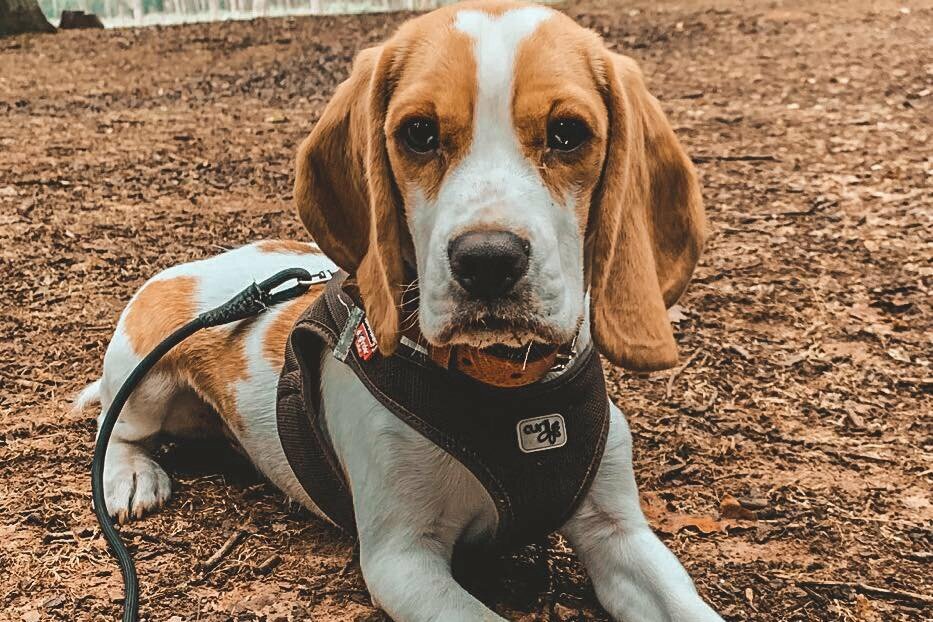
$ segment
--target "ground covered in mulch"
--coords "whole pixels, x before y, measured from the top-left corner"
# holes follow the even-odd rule
[[[711,602],[729,621],[917,621],[931,619],[932,448],[930,351],[933,238],[931,123],[933,8],[917,2],[745,2],[624,3],[595,0],[569,9],[582,23],[597,28],[611,45],[639,59],[679,134],[698,164],[714,235],[691,288],[672,314],[682,348],[682,368],[645,377],[610,369],[611,394],[628,414],[636,441],[636,467],[648,514]],[[99,373],[102,354],[123,303],[147,277],[162,268],[262,237],[304,238],[291,206],[292,157],[357,50],[386,36],[406,15],[280,19],[0,39],[0,569],[0,620],[114,620],[122,585],[89,510],[89,476],[95,413],[70,413],[69,397]],[[146,620],[378,620],[353,557],[353,544],[291,504],[228,450],[168,446],[163,458],[175,480],[175,495],[167,509],[124,530],[139,565]],[[512,620],[605,620],[584,573],[563,542],[555,538],[501,559],[475,561],[463,574],[480,596]],[[215,564],[205,563],[238,532],[237,543]]]

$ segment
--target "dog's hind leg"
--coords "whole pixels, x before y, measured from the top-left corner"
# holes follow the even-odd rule
[[[160,435],[178,407],[187,408],[185,391],[171,372],[158,367],[149,373],[136,388],[117,419],[107,450],[104,468],[104,491],[108,512],[122,523],[164,506],[171,493],[171,479],[152,456]],[[97,422],[99,426],[122,382],[139,361],[118,330],[104,358],[104,372],[100,382],[101,415]]]

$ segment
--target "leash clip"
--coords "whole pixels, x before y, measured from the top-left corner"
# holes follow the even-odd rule
[[[197,319],[206,327],[218,326],[258,315],[271,307],[301,295],[307,291],[312,283],[313,276],[306,270],[301,268],[292,268],[281,271],[258,284],[254,282],[229,301],[218,307],[200,314]],[[289,281],[297,281],[294,286],[274,292]]]
[[[308,287],[321,284],[326,283],[333,279],[336,273],[332,270],[328,269],[323,269],[318,272],[310,275],[310,278],[306,279],[302,278],[297,279],[297,284]]]

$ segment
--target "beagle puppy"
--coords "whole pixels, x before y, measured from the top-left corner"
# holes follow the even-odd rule
[[[129,371],[172,330],[280,269],[296,266],[327,273],[341,268],[355,274],[365,309],[381,351],[392,353],[408,318],[400,311],[404,288],[417,278],[417,320],[423,337],[432,345],[524,347],[532,342],[594,344],[608,361],[636,371],[673,367],[678,355],[666,310],[684,291],[704,244],[705,220],[696,173],[633,59],[608,51],[598,35],[548,7],[494,0],[456,4],[412,19],[383,45],[362,51],[298,153],[295,197],[299,214],[317,244],[269,240],[166,270],[143,285],[123,312],[104,359],[102,377],[79,396],[78,406],[99,400],[104,413]],[[452,579],[451,558],[455,544],[481,544],[495,529],[496,513],[490,498],[467,469],[383,407],[344,363],[325,355],[321,372],[321,398],[327,432],[353,494],[363,576],[375,603],[399,622],[502,620]],[[104,483],[108,510],[122,522],[158,508],[168,501],[172,482],[151,455],[152,441],[163,433],[186,437],[229,433],[271,483],[313,511],[318,511],[287,462],[276,428],[276,391],[287,337],[296,318],[322,292],[314,286],[305,295],[250,320],[200,332],[174,349],[136,390],[118,420],[107,454]],[[600,601],[614,619],[629,622],[714,622],[722,619],[702,600],[681,564],[653,533],[642,513],[632,466],[632,439],[624,415],[612,405],[605,453],[590,488],[561,531],[586,566]]]

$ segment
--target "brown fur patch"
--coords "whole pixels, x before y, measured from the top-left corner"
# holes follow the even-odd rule
[[[368,248],[371,216],[370,197],[367,179],[367,152],[371,118],[368,99],[365,95],[369,90],[375,66],[382,52],[381,46],[362,50],[354,60],[350,76],[339,86],[311,132],[300,145],[296,158],[295,203],[302,221],[314,240],[329,258],[346,271],[355,272]]]
[[[461,10],[468,10],[481,11],[493,16],[497,17],[509,11],[530,6],[536,6],[536,4],[531,2],[520,2],[513,0],[469,0],[464,2],[460,2],[450,6],[448,10],[454,15]]]
[[[401,194],[405,198],[418,191],[429,199],[435,199],[447,172],[457,164],[469,151],[472,141],[473,119],[477,88],[476,79],[477,71],[473,54],[473,43],[469,36],[453,29],[447,24],[419,35],[411,44],[415,49],[407,58],[388,112],[386,122],[389,159]],[[434,153],[423,155],[413,153],[405,146],[400,134],[408,119],[420,116],[437,120],[440,136],[439,149]]]
[[[696,173],[657,102],[647,91],[638,65],[628,57],[605,51],[593,61],[601,77],[610,120],[610,136],[603,179],[595,201],[587,250],[590,279],[594,340],[609,360],[633,370],[649,371],[671,367],[677,362],[677,349],[665,308],[674,303],[686,286],[703,246],[705,220]]]
[[[180,373],[188,378],[191,385],[206,401],[214,407],[228,425],[235,430],[242,430],[241,418],[236,406],[236,383],[248,379],[245,342],[249,328],[255,321],[246,320],[232,328],[224,327],[211,328],[197,333],[184,343],[184,347],[173,357]]]
[[[193,335],[166,354],[157,367],[163,370],[169,370],[186,380],[193,390],[213,408],[233,430],[242,429],[240,415],[236,407],[236,383],[248,379],[245,340],[253,320],[247,320],[232,327],[220,327],[203,330]],[[140,356],[145,356],[169,334],[194,318],[198,311],[195,300],[197,281],[195,277],[183,276],[150,282],[139,292],[128,309],[124,324],[132,348]]]
[[[402,209],[392,177],[386,148],[385,115],[392,88],[396,50],[387,45],[362,51],[355,59],[351,76],[339,88],[315,127],[300,147],[297,159],[295,198],[301,218],[315,240],[340,267],[357,275],[369,316],[380,319],[374,322],[374,328],[385,351],[390,352],[398,339],[398,312],[396,307],[402,271],[402,242],[409,238],[399,230]]]
[[[320,250],[310,243],[293,240],[267,240],[257,243],[256,247],[262,252],[266,253],[307,254],[322,254]]]
[[[320,285],[312,288],[301,296],[289,302],[280,309],[263,337],[263,357],[273,368],[280,368],[284,362],[284,354],[286,342],[296,321],[303,311],[314,302],[323,291],[324,286]]]
[[[197,311],[194,297],[198,279],[189,275],[175,278],[154,281],[147,284],[139,291],[127,310],[124,325],[132,347],[136,354],[141,357],[145,356],[172,332],[193,319]]]
[[[600,181],[608,136],[608,115],[589,61],[594,53],[602,53],[602,43],[593,32],[582,29],[564,15],[556,15],[543,23],[521,45],[517,53],[513,86],[513,119],[525,156],[536,165],[546,186],[557,201],[563,203],[569,195],[575,202],[580,233],[584,234],[588,221],[592,196]],[[566,153],[548,149],[548,127],[550,122],[562,118],[576,119],[585,123],[591,133],[591,139],[572,152]]]

